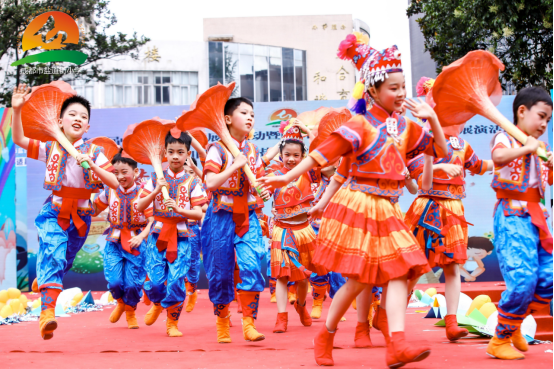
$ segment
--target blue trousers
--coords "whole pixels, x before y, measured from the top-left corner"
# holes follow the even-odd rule
[[[528,309],[530,305],[537,310],[548,305],[553,295],[553,257],[541,247],[538,230],[536,226],[532,224],[530,216],[505,216],[502,208],[498,207],[494,219],[494,227],[495,243],[501,272],[506,283],[506,289],[502,294],[499,304],[499,322],[520,323],[529,313]]]
[[[190,230],[194,233],[196,237],[189,238],[190,243],[191,245],[190,250],[189,263],[190,261],[189,268],[186,278],[189,283],[196,284],[198,283],[200,275],[200,252],[201,250],[200,229],[197,223],[196,225],[190,226]]]
[[[148,239],[145,256],[146,260],[146,270],[150,280],[144,283],[144,289],[149,299],[155,303],[160,303],[165,308],[182,302],[186,299],[185,276],[187,275],[189,264],[188,256],[190,255],[190,242],[188,237],[178,237],[178,255],[172,264],[166,258],[166,250],[159,252],[156,244],[159,234],[155,233],[151,233]]]
[[[201,243],[204,265],[209,283],[209,298],[214,305],[229,304],[234,298],[234,284],[235,252],[242,282],[237,285],[237,290],[260,292],[264,290],[265,282],[261,271],[265,252],[261,228],[257,217],[254,211],[249,212],[249,231],[242,237],[238,237],[235,233],[235,224],[232,218],[233,213],[222,210],[213,213],[213,203],[211,203],[206,213],[201,231]]]
[[[146,242],[144,242],[138,247],[139,255],[134,255],[124,251],[120,243],[112,242],[108,241],[105,246],[103,254],[104,264],[104,271],[105,277],[108,283],[108,287],[114,299],[122,298],[125,304],[134,307],[138,304],[142,295],[142,287],[145,280],[146,272],[144,264],[145,260]]]
[[[51,201],[47,201],[42,208],[35,220],[35,226],[37,227],[39,239],[39,250],[37,258],[37,280],[39,288],[46,287],[51,287],[63,289],[63,277],[71,268],[77,253],[81,249],[84,244],[90,229],[91,220],[91,216],[80,216],[87,225],[87,235],[81,238],[71,218],[69,229],[63,230],[58,224],[57,213],[52,208]]]

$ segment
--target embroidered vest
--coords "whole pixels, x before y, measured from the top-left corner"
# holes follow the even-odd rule
[[[197,178],[186,173],[181,178],[173,178],[169,176],[167,168],[164,172],[164,176],[169,186],[169,194],[171,198],[175,200],[180,207],[184,209],[190,209],[190,201],[192,190],[199,182]],[[184,216],[171,211],[164,205],[162,192],[160,192],[156,197],[154,201],[154,210],[153,214],[155,217],[176,218],[180,218],[184,220],[189,219]],[[156,187],[157,177],[155,171],[152,175],[152,180],[154,188]]]
[[[544,197],[546,185],[548,182],[548,168],[534,152],[518,158],[507,164],[502,167],[495,166],[494,175],[491,186],[496,191],[501,190],[505,193],[514,192],[516,196],[529,190],[531,166],[531,156],[534,156],[535,169],[539,179],[539,184],[538,188],[542,199]],[[511,144],[511,148],[518,148],[524,146],[518,141],[506,134]],[[546,149],[545,142],[539,142],[541,147]]]
[[[307,213],[311,208],[311,202],[315,199],[311,187],[311,183],[316,183],[320,180],[313,170],[301,176],[284,187],[276,189],[274,193],[274,207],[276,211],[275,219],[282,219],[291,218],[300,214]],[[281,176],[289,171],[285,168],[282,169],[273,173],[277,176]]]
[[[46,170],[44,184],[44,189],[52,191],[57,191],[61,189],[62,185],[62,179],[66,169],[66,165],[69,155],[67,151],[56,141],[50,141],[46,143],[46,155],[47,159],[46,164]],[[96,190],[104,188],[99,178],[93,171],[82,168],[85,184],[85,188],[91,190]],[[81,153],[89,155],[92,160],[96,161],[100,153],[103,153],[103,148],[91,143],[84,143],[76,149]]]
[[[216,190],[213,191],[214,195],[216,193],[220,195],[235,196],[243,196],[243,189],[246,181],[248,180],[242,167],[232,174],[226,182]],[[239,150],[246,156],[248,164],[253,173],[256,174],[256,163],[259,153],[258,148],[252,143],[247,141],[243,148]],[[220,140],[209,145],[206,149],[207,153],[212,145],[217,149],[222,159],[221,171],[224,171],[229,161],[232,156]],[[250,193],[255,194],[256,193],[255,189],[250,188]]]
[[[134,190],[128,193],[124,193],[119,186],[116,190],[110,189],[109,191],[108,200],[109,208],[108,219],[112,228],[119,229],[125,228],[132,229],[136,229],[144,227],[146,224],[146,219],[143,213],[138,211],[138,204],[140,187],[136,186]],[[124,219],[126,213],[128,219]]]

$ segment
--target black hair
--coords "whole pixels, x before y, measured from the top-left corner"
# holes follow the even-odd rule
[[[190,158],[194,165],[197,166],[198,166],[196,159],[191,156]]]
[[[111,164],[114,165],[117,163],[121,163],[128,164],[133,170],[137,168],[138,166],[137,162],[131,158],[123,157],[122,154],[123,149],[119,149],[121,150],[115,155],[111,161]]]
[[[542,88],[538,87],[528,87],[519,91],[516,96],[513,103],[513,116],[514,124],[517,125],[518,123],[517,112],[520,106],[525,106],[529,110],[535,105],[540,102],[543,102],[553,108],[553,102],[549,93]]]
[[[468,238],[468,244],[467,248],[477,249],[481,249],[487,252],[490,252],[494,250],[494,244],[493,244],[491,239],[486,237],[473,236]]]
[[[240,103],[245,103],[249,105],[253,108],[253,105],[252,101],[247,98],[243,97],[240,97],[236,98],[232,98],[227,101],[224,108],[224,115],[232,115],[235,110],[242,104]]]
[[[165,147],[166,149],[169,144],[177,143],[182,144],[184,144],[189,152],[192,140],[191,136],[187,133],[182,131],[179,138],[172,137],[171,132],[168,132],[165,138]]]
[[[301,152],[303,157],[304,156],[306,149],[304,144],[296,140],[290,139],[286,139],[288,140],[283,141],[280,146],[280,150],[281,154],[284,147],[288,144],[295,144],[300,146],[301,148]]]
[[[60,118],[64,116],[63,115],[67,109],[70,105],[75,103],[80,104],[86,108],[88,113],[89,119],[90,120],[91,105],[89,101],[85,98],[79,95],[75,95],[68,98],[63,102],[60,113]]]

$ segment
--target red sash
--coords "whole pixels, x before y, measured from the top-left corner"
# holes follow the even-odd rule
[[[233,203],[233,214],[232,218],[235,224],[235,231],[236,235],[240,237],[244,236],[247,232],[249,228],[249,218],[248,199],[248,195],[250,188],[250,184],[247,178],[244,183],[243,192],[243,196],[234,196]]]
[[[135,248],[131,248],[130,243],[130,241],[132,237],[131,230],[127,228],[124,228],[120,230],[120,242],[124,251],[125,251],[136,256],[140,255],[140,251],[139,250]]]
[[[82,237],[86,236],[87,232],[87,224],[82,220],[78,214],[78,200],[90,200],[93,190],[82,188],[75,188],[62,186],[61,190],[53,191],[53,195],[58,196],[62,198],[62,204],[61,209],[58,215],[58,223],[63,230],[67,230],[70,225],[70,219],[73,219],[73,222],[78,231],[79,236]]]
[[[176,218],[154,217],[156,221],[162,222],[163,225],[158,238],[156,245],[160,252],[167,249],[166,254],[166,258],[171,264],[176,260],[178,253],[178,235],[177,224],[187,220],[183,218]]]

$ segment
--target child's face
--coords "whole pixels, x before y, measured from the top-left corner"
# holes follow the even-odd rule
[[[63,115],[59,120],[59,126],[63,131],[66,137],[73,143],[81,139],[84,134],[88,131],[89,127],[89,117],[87,109],[82,105],[78,103],[73,103],[68,106],[65,111]]]
[[[302,150],[300,144],[295,144],[289,143],[284,146],[281,151],[281,155],[284,164],[287,169],[292,169],[300,163],[302,159]]]
[[[470,257],[479,259],[483,259],[484,258],[492,253],[492,251],[488,252],[486,250],[477,248],[468,248],[467,250],[467,254],[468,258]]]
[[[254,126],[254,112],[252,107],[248,104],[242,102],[234,111],[229,117],[229,115],[225,116],[225,120],[233,137],[246,137]]]
[[[196,174],[192,168],[188,165],[184,165],[183,167],[185,172],[188,174],[193,176],[196,175]]]
[[[525,132],[534,138],[538,138],[546,132],[547,127],[552,115],[552,107],[541,101],[532,106],[531,109],[527,109],[523,104],[517,109],[518,119],[518,127]]]
[[[177,173],[181,171],[190,153],[187,149],[185,144],[180,143],[176,142],[167,145],[165,151],[165,156],[167,159],[169,164],[169,168],[175,173]]]
[[[113,165],[114,169],[113,173],[114,173],[119,183],[122,188],[127,189],[131,188],[135,182],[135,178],[138,176],[139,172],[138,168],[133,169],[129,164],[121,162],[117,162]]]
[[[371,95],[380,106],[390,113],[395,112],[402,111],[406,95],[405,81],[403,73],[400,72],[390,73],[388,78],[386,78],[384,83],[378,89],[370,88]]]

